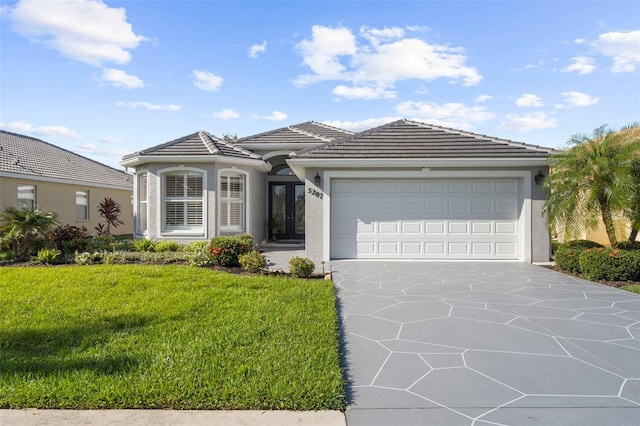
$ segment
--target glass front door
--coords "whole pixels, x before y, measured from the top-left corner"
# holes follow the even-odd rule
[[[270,217],[269,222],[270,238],[275,239],[304,239],[305,225],[305,200],[304,183],[287,182],[285,183],[270,183]]]

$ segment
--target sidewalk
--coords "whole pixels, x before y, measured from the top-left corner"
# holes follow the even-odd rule
[[[248,411],[160,410],[47,410],[33,409],[17,410],[0,410],[0,426],[36,426],[40,425],[53,426],[77,426],[81,425],[102,426],[183,426],[199,425],[214,426],[287,426],[300,425],[323,426],[346,426],[345,415],[339,411]]]

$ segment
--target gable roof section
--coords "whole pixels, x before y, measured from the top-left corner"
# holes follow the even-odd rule
[[[235,143],[240,145],[247,144],[254,146],[258,144],[322,144],[354,135],[348,131],[312,121],[306,122],[238,139]]]
[[[137,157],[144,156],[205,156],[216,155],[248,159],[260,159],[260,156],[242,148],[214,136],[205,131],[199,131],[153,147],[134,153],[123,156],[123,161]]]
[[[51,144],[35,138],[6,131],[0,129],[0,174],[15,175],[22,175],[43,180],[66,180],[96,186],[116,187],[120,189],[131,190],[132,186],[131,176],[126,173]]]
[[[553,150],[551,149],[472,133],[408,120],[400,120],[338,140],[292,154],[291,158],[326,158],[345,159],[349,158],[368,159],[481,158],[546,158]]]

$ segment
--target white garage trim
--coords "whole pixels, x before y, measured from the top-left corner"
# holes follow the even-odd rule
[[[325,197],[323,205],[323,259],[328,262],[331,257],[331,191],[333,179],[370,179],[374,180],[403,179],[421,180],[430,179],[488,179],[513,178],[518,179],[518,190],[520,207],[520,214],[518,218],[518,253],[516,261],[531,263],[531,172],[527,170],[500,170],[496,171],[482,170],[467,170],[453,171],[431,170],[426,168],[418,171],[384,171],[380,170],[362,171],[324,171],[323,185]]]

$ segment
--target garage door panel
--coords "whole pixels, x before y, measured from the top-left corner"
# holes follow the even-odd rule
[[[519,253],[518,217],[520,205],[517,179],[467,179],[407,180],[397,179],[393,180],[333,180],[331,189],[331,257],[336,258],[494,259],[518,259]]]

